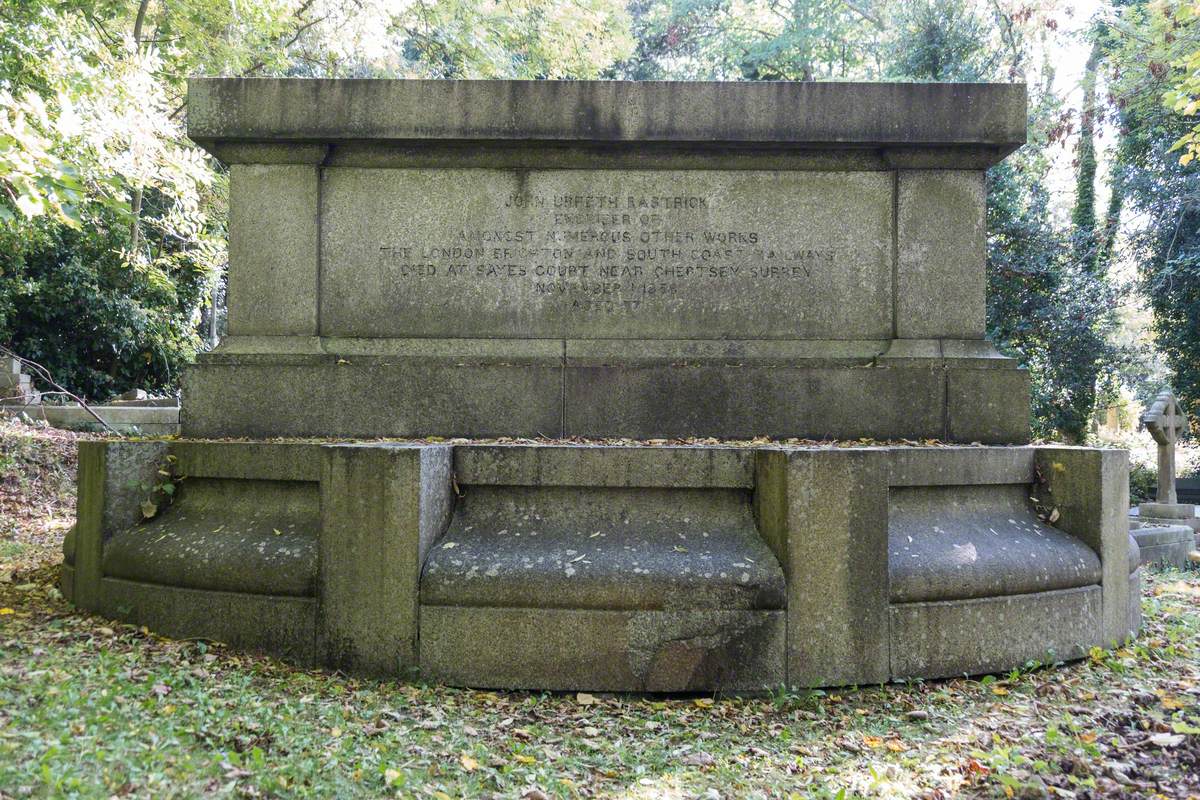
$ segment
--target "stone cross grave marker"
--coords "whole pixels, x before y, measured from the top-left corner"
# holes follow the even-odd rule
[[[1179,437],[1188,430],[1189,421],[1181,411],[1175,397],[1170,389],[1163,389],[1156,397],[1154,401],[1142,416],[1141,421],[1158,445],[1158,489],[1157,504],[1177,504],[1175,481],[1175,447]]]

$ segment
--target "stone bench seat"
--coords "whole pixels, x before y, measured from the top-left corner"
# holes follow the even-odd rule
[[[604,504],[587,502],[587,490],[565,489],[524,492],[526,502],[496,504],[501,494],[488,487],[469,488],[446,534],[434,546],[424,566],[420,597],[423,605],[638,610],[718,609],[731,610],[784,609],[786,581],[776,559],[756,531],[745,493],[733,491],[661,491],[649,489],[623,497],[620,491],[596,492],[614,501],[611,506],[626,513],[598,513]],[[674,501],[668,506],[655,508],[658,497]],[[568,493],[576,495],[575,503],[566,502]]]
[[[908,489],[897,498],[889,530],[890,602],[897,603],[957,600],[1027,594],[1094,585],[1101,582],[1101,562],[1095,552],[1080,540],[1041,521],[1027,502],[1027,488],[1016,486],[981,491],[973,487],[955,487],[953,492],[940,489]]]
[[[257,503],[248,503],[244,488],[235,486],[237,482],[199,480],[184,484],[179,502],[151,521],[118,531],[105,543],[102,564],[105,577],[186,588],[264,595],[308,597],[316,595],[319,523],[315,487],[290,482],[260,482],[258,486],[267,489]]]

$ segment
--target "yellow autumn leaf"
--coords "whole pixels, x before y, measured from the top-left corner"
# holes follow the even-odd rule
[[[528,765],[535,764],[537,760],[536,758],[528,755],[518,754],[513,757],[517,762]]]
[[[1171,696],[1163,696],[1161,699],[1162,706],[1166,709],[1171,710],[1178,710],[1186,708],[1187,704]]]
[[[711,698],[698,698],[693,701],[696,706],[702,708],[711,708],[714,704],[714,700]]]
[[[1009,690],[1003,686],[997,685],[992,685],[991,690],[992,694],[998,696],[1004,696],[1010,694]]]
[[[460,762],[462,766],[466,771],[471,772],[477,770],[479,767],[479,762],[470,755],[464,754],[460,758]]]
[[[15,613],[14,609],[7,607],[3,607],[5,608],[0,608],[0,615],[11,615]]]
[[[887,749],[893,752],[900,752],[906,749],[904,744],[899,740],[893,739],[886,742]]]
[[[1094,743],[1098,738],[1096,733],[1092,732],[1086,732],[1079,735],[1079,739],[1084,743],[1089,744]]]
[[[877,748],[883,746],[884,740],[880,737],[864,735],[863,740],[866,745],[873,748]]]

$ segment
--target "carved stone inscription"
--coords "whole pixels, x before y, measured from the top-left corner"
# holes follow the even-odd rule
[[[322,193],[322,328],[326,335],[539,338],[813,338],[850,339],[887,337],[891,323],[891,180],[883,173],[599,171],[565,170],[525,173],[485,170],[345,169],[327,170]]]

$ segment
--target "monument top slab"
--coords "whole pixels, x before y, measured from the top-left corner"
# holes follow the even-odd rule
[[[245,79],[199,78],[188,81],[188,136],[205,147],[221,142],[291,141],[295,142],[354,141],[398,142],[499,141],[578,143],[698,143],[786,148],[842,146],[855,148],[920,147],[984,149],[996,162],[1026,141],[1026,90],[1022,84],[925,83],[669,82],[594,81]]]

